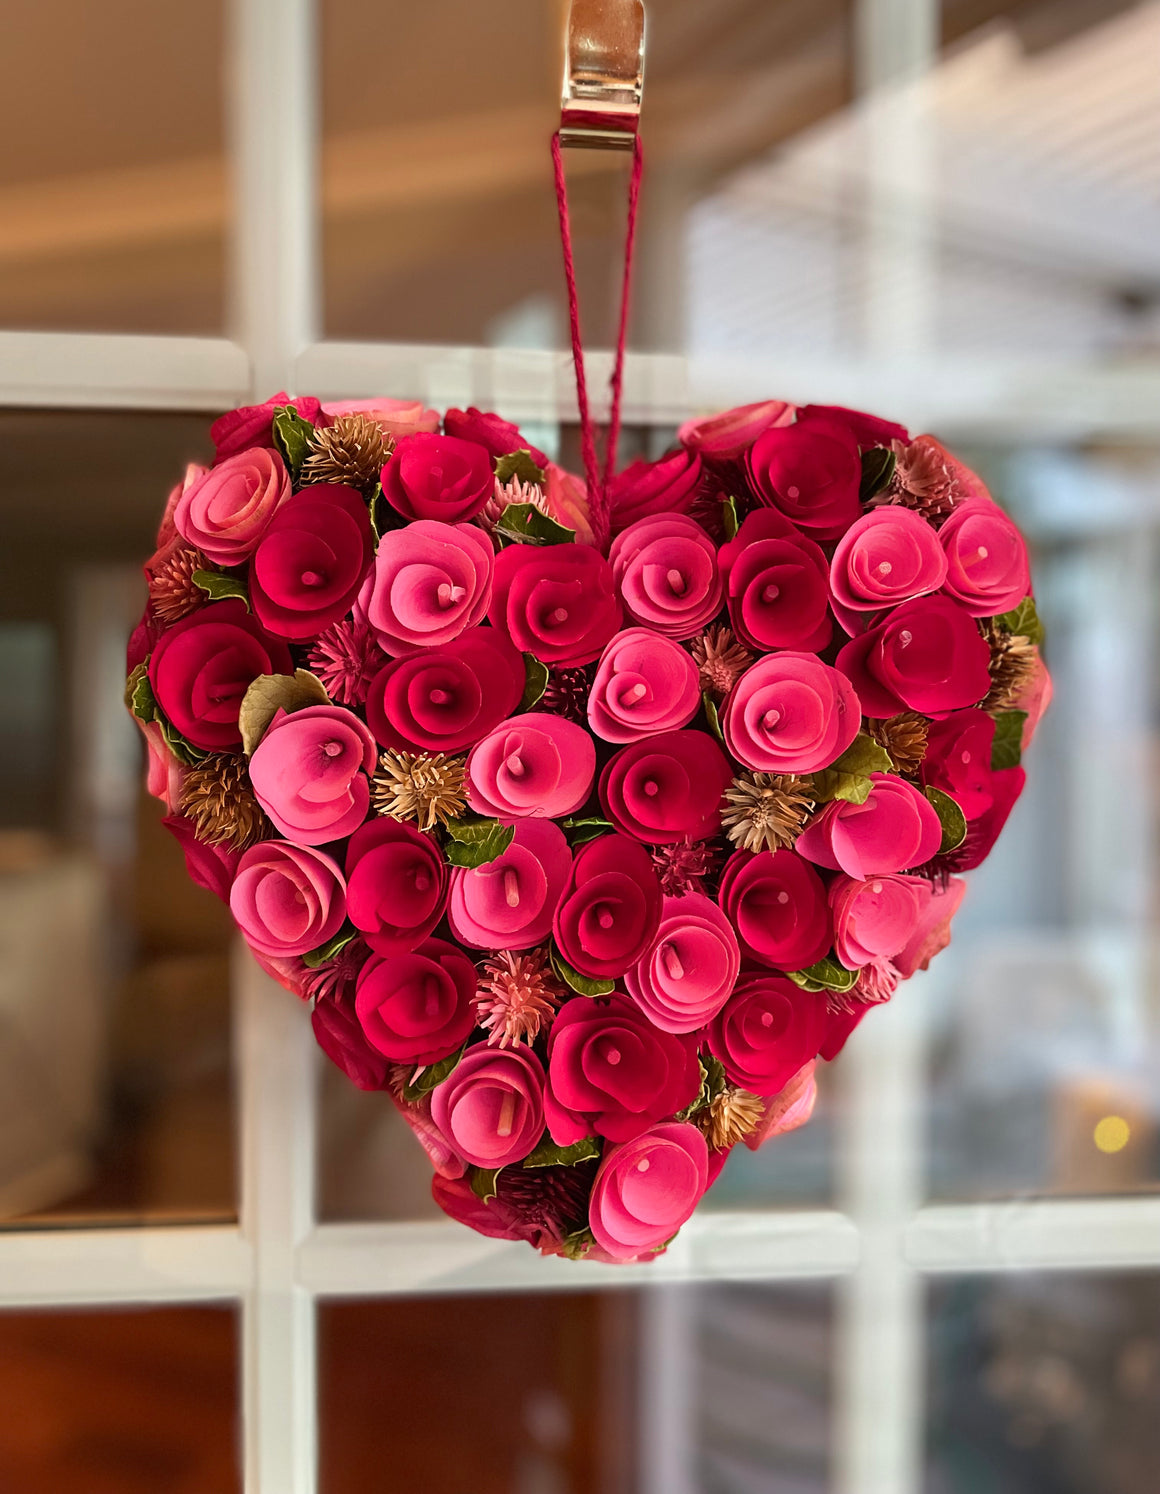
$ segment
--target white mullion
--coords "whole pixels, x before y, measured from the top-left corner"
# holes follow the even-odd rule
[[[906,1231],[906,1255],[911,1264],[924,1272],[942,1274],[986,1271],[1101,1270],[1160,1269],[1160,1198],[1146,1196],[1121,1198],[1017,1200],[976,1205],[948,1205],[921,1209]]]
[[[93,408],[220,411],[247,398],[250,384],[248,360],[242,348],[226,339],[99,334],[0,331],[0,405],[12,407]]]

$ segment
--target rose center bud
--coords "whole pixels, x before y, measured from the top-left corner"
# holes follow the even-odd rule
[[[560,625],[567,621],[569,615],[567,609],[562,607],[557,607],[549,616],[548,621],[555,624]]]
[[[437,598],[439,606],[446,609],[460,602],[466,594],[466,589],[461,586],[456,586],[446,582],[439,585],[437,589]]]
[[[983,546],[979,546],[977,552],[978,558],[982,560],[988,558],[989,550]]]
[[[771,709],[765,713],[762,719],[762,725],[766,731],[772,731],[777,725],[781,718],[781,712],[776,709]]]
[[[961,755],[961,760],[964,765],[969,764],[971,760],[971,755],[968,750],[964,750]]]
[[[671,591],[678,596],[682,596],[686,590],[686,582],[681,572],[677,568],[672,568],[667,571],[666,580]]]
[[[607,905],[600,905],[596,912],[597,922],[601,929],[607,930],[612,928],[615,920],[612,911]]]
[[[429,975],[424,982],[424,1012],[427,1017],[434,1018],[439,1014],[440,1004],[440,983],[434,975]]]
[[[343,750],[342,744],[334,740],[329,740],[322,744],[322,751],[325,756],[332,759],[341,755]]]
[[[606,1061],[611,1066],[617,1066],[621,1060],[621,1052],[613,1046],[606,1050]]]
[[[506,1138],[512,1134],[516,1105],[515,1096],[511,1090],[505,1090],[497,1126],[497,1135],[502,1138]]]
[[[784,890],[780,890],[777,896],[778,903],[784,905],[790,901],[789,894]]]
[[[449,702],[450,696],[447,691],[440,689],[434,689],[430,691],[429,698],[431,704],[439,706],[443,705]]]
[[[642,787],[645,794],[651,797],[656,796],[659,792],[659,784],[653,779],[644,780]]]
[[[643,1173],[649,1171],[650,1163],[647,1157],[640,1160],[637,1165],[637,1171]]]
[[[771,582],[766,584],[762,591],[761,598],[764,603],[771,603],[775,601],[780,594],[780,589],[775,583]]]
[[[304,571],[301,575],[301,583],[304,587],[311,588],[315,588],[324,584],[325,578],[319,572],[313,571]]]
[[[871,889],[874,894],[877,895],[881,894],[883,890],[883,885],[881,881],[877,881],[872,884]]]
[[[671,979],[680,981],[684,976],[685,972],[675,945],[667,942],[662,949],[662,956],[668,973]]]
[[[642,682],[638,682],[625,692],[623,699],[626,704],[633,704],[643,698],[648,694],[648,686]]]
[[[800,489],[797,485],[792,485],[787,488],[787,496],[792,499],[797,499],[800,495]]]
[[[295,902],[299,905],[304,906],[306,903],[306,899],[304,894],[301,889],[295,889]]]
[[[509,774],[514,777],[518,778],[522,777],[525,771],[525,766],[521,758],[518,753],[514,752],[507,757],[504,765]]]
[[[444,469],[438,465],[431,465],[428,470],[431,477],[435,480],[437,484],[441,484],[444,473]]]
[[[903,629],[899,635],[899,642],[902,647],[908,646],[913,640],[913,635],[911,631]]]
[[[764,1011],[761,1015],[760,1021],[762,1026],[768,1028],[772,1026],[774,1021],[773,1014],[768,1011]]]
[[[520,893],[518,876],[515,870],[510,867],[505,869],[503,880],[504,894],[506,903],[509,908],[518,908],[520,901]]]
[[[416,891],[421,893],[427,891],[431,885],[431,881],[430,877],[425,870],[418,869],[413,878],[413,886]]]
[[[892,571],[892,563],[888,561],[883,561],[878,564],[877,569],[879,574],[884,577],[889,575]]]

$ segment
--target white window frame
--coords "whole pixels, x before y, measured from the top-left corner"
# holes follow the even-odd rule
[[[835,1487],[843,1494],[916,1494],[921,1484],[923,1283],[928,1276],[964,1272],[1160,1268],[1160,1197],[922,1206],[925,1041],[922,978],[862,1029],[843,1062],[838,1205],[834,1210],[706,1212],[695,1217],[662,1260],[643,1268],[541,1260],[524,1245],[488,1240],[452,1223],[322,1225],[314,1213],[317,1055],[305,1011],[239,951],[234,978],[240,1109],[241,1205],[238,1226],[28,1230],[0,1234],[0,1308],[216,1302],[242,1307],[245,1494],[314,1494],[317,1482],[315,1304],[326,1299],[520,1289],[582,1289],[709,1280],[834,1280],[839,1292]],[[215,411],[284,389],[334,397],[380,393],[490,406],[517,420],[576,418],[570,363],[565,354],[435,346],[342,344],[320,340],[316,172],[318,104],[315,0],[230,0],[230,150],[235,194],[232,339],[0,333],[0,405]],[[901,276],[906,336],[892,357],[814,366],[773,357],[759,366],[694,365],[680,356],[628,355],[625,420],[669,424],[695,410],[790,391],[797,397],[891,409],[917,424],[962,432],[1079,438],[1091,434],[1160,435],[1160,366],[1126,372],[977,358],[934,375],[922,356],[927,275],[925,225],[867,222],[867,330],[888,314],[897,332]],[[859,0],[855,42],[862,89],[922,76],[936,53],[938,0]],[[670,1450],[687,1384],[678,1371],[658,1378],[642,1424],[661,1439],[646,1456],[640,1487],[650,1494],[676,1494],[684,1477]],[[904,160],[913,180],[929,168],[905,88],[877,127],[870,176]],[[654,1291],[647,1316],[658,1366],[672,1365],[679,1323]],[[607,357],[595,356],[590,381],[598,387]]]

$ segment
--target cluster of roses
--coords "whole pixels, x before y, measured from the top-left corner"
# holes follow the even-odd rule
[[[311,1003],[318,1042],[358,1086],[388,1091],[434,1162],[436,1198],[449,1213],[488,1234],[529,1240],[544,1251],[626,1261],[657,1253],[689,1216],[738,1139],[752,1146],[809,1118],[817,1058],[833,1058],[860,1017],[945,944],[966,871],[986,856],[1024,783],[1019,758],[1049,697],[1023,539],[976,478],[934,441],[853,411],[769,402],[684,426],[674,454],[624,470],[594,513],[581,486],[494,414],[431,411],[391,400],[333,405],[281,396],[218,421],[214,466],[191,468],[170,501],[148,574],[151,602],[130,646],[128,699],[150,745],[150,780],[196,879],[225,898],[256,957]]]

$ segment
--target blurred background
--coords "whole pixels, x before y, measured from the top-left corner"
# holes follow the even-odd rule
[[[774,396],[846,400],[937,433],[983,476],[1028,533],[1057,696],[1030,757],[1030,783],[995,854],[972,878],[952,948],[895,1003],[909,1003],[907,1060],[881,1083],[907,1092],[906,1170],[919,1203],[960,1204],[1065,1196],[1114,1200],[1160,1189],[1155,614],[1160,576],[1160,4],[1153,0],[948,0],[914,10],[913,37],[883,49],[881,0],[647,0],[646,172],[630,346],[679,359],[697,406]],[[0,409],[0,650],[6,669],[0,756],[0,1230],[233,1221],[239,1211],[228,917],[193,886],[143,790],[138,742],[120,706],[124,640],[143,603],[140,575],[166,494],[187,461],[206,458],[211,413],[18,407]],[[849,1410],[839,1412],[845,1351],[837,1285],[788,1282],[334,1303],[318,1309],[322,1494],[398,1489],[438,1494],[822,1494],[838,1486]],[[567,329],[546,138],[557,116],[562,7],[553,0],[318,0],[320,337],[330,343],[424,343],[430,400],[458,348],[561,350]],[[227,2],[10,0],[0,122],[0,330],[228,338],[235,328]],[[921,1353],[917,1486],[926,1494],[1153,1494],[1160,1464],[1160,1276],[1107,1270],[933,1278],[909,1306]],[[0,1488],[7,1494],[211,1494],[239,1489],[238,1323],[225,1307],[0,1314]],[[320,1217],[328,1223],[434,1219],[425,1160],[386,1106],[323,1074],[318,1141]],[[812,1125],[728,1166],[706,1209],[762,1211],[845,1207],[857,1156],[843,1060],[828,1070]],[[587,342],[608,345],[618,283],[625,175],[621,157],[590,152],[569,164]],[[674,422],[641,419],[627,431],[624,456],[665,450]],[[548,420],[527,433],[575,466],[576,430]]]

